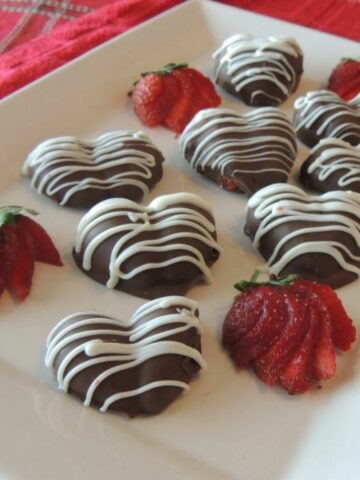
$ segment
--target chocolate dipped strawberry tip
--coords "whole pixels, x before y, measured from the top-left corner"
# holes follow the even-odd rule
[[[268,280],[261,282],[257,280],[261,273],[259,270],[256,270],[251,277],[250,280],[241,280],[234,285],[234,287],[241,292],[245,292],[251,288],[262,285],[277,286],[282,286],[289,285],[295,281],[299,276],[294,274],[285,275],[287,276],[278,277],[274,275],[270,275]]]

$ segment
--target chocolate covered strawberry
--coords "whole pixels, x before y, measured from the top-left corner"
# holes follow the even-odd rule
[[[237,367],[251,367],[262,381],[268,385],[280,384],[291,394],[303,393],[311,388],[315,381],[325,380],[334,376],[336,370],[335,347],[347,351],[356,338],[355,328],[336,293],[330,286],[298,279],[293,275],[261,283],[257,282],[258,272],[248,281],[242,281],[234,286],[241,292],[236,298],[224,321],[222,343],[228,350]]]
[[[327,89],[335,92],[346,101],[351,99],[360,93],[360,60],[358,59],[344,58],[334,69],[329,78]]]
[[[32,210],[16,206],[9,206],[5,207],[0,207],[0,294],[7,289],[16,300],[21,301],[27,297],[31,288],[34,269],[34,262],[39,261],[57,266],[61,266],[62,262],[59,254],[51,239],[45,230],[36,222],[24,214],[29,214],[34,215],[37,213]]]
[[[171,63],[157,71],[143,73],[140,80],[136,82],[134,90],[130,93],[134,110],[141,122],[150,128],[160,125],[165,126],[178,134],[182,132],[184,128],[197,112],[203,109],[217,106],[221,103],[221,99],[217,94],[211,81],[195,69],[189,67],[185,64],[177,64]]]

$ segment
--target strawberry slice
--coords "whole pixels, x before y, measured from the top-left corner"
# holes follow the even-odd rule
[[[262,287],[264,299],[260,317],[253,327],[234,344],[232,349],[233,353],[232,358],[239,367],[244,367],[253,361],[256,360],[263,354],[278,340],[287,320],[285,309],[279,299],[283,297],[282,291],[268,287]]]
[[[29,217],[20,214],[15,217],[17,229],[26,233],[27,236],[31,238],[34,250],[34,259],[41,262],[57,266],[63,266],[59,253],[51,239],[43,227]]]
[[[325,284],[316,284],[314,288],[317,293],[325,304],[330,314],[332,326],[332,341],[336,347],[345,351],[349,350],[356,337],[356,331],[352,321],[345,311],[341,301],[334,290],[329,286]]]
[[[318,303],[318,310],[320,321],[320,331],[314,354],[313,363],[313,375],[316,380],[323,380],[329,379],[335,374],[336,368],[336,362],[332,338],[332,329],[331,318],[327,308],[320,300]]]
[[[9,273],[16,258],[17,253],[19,244],[18,238],[16,232],[16,226],[9,224],[2,226],[0,232],[0,294],[2,293],[6,285]]]
[[[164,114],[163,109],[167,105],[162,98],[165,88],[163,76],[158,75],[154,73],[149,73],[138,81],[134,90],[131,96],[135,113],[146,126],[153,127],[160,125],[162,122]]]
[[[27,232],[22,230],[23,229],[16,228],[16,234],[18,242],[18,246],[15,259],[10,267],[7,277],[6,286],[14,298],[19,301],[24,300],[28,295],[30,291],[32,283],[32,279],[34,271],[34,245],[31,237]]]
[[[360,63],[359,59],[344,58],[334,69],[329,79],[327,89],[336,92],[339,96],[348,101],[360,93]]]
[[[195,86],[197,93],[199,109],[203,109],[207,108],[216,107],[221,103],[221,97],[217,94],[213,85],[208,78],[204,77],[200,72],[193,68],[188,67],[187,70],[187,74],[192,80],[195,84]]]
[[[238,341],[241,337],[251,330],[258,321],[262,313],[264,302],[261,289],[260,288],[255,291],[250,290],[236,297],[232,306],[226,317],[223,325],[222,340],[223,345],[228,348]]]
[[[311,304],[308,308],[306,315],[308,315],[310,320],[309,328],[300,346],[284,369],[280,375],[280,381],[283,387],[291,394],[297,394],[305,392],[311,388],[313,354],[315,349],[319,334],[319,316],[315,304]]]
[[[287,309],[287,313],[288,321],[282,332],[280,337],[269,350],[254,363],[255,372],[264,383],[270,386],[275,384],[278,380],[280,374],[289,362],[299,345],[302,341],[309,327],[309,319],[306,313],[309,301],[307,297],[302,298],[298,295],[293,293],[288,293],[284,299],[284,303]]]
[[[196,92],[194,84],[188,76],[181,70],[174,70],[173,75],[178,80],[180,88],[180,92],[176,101],[166,115],[164,123],[167,127],[179,134],[181,133],[186,125],[194,115],[197,110],[196,107]]]

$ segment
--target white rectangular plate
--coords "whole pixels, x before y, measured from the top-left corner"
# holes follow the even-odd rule
[[[23,303],[16,306],[6,293],[0,302],[0,479],[12,480],[119,479],[275,479],[279,480],[330,479],[355,480],[359,465],[360,385],[358,348],[338,358],[338,372],[335,379],[325,383],[323,388],[293,398],[277,388],[267,389],[248,371],[236,372],[220,344],[222,322],[236,292],[232,286],[239,278],[248,277],[261,260],[243,233],[245,198],[223,191],[193,172],[180,156],[174,134],[161,128],[149,130],[140,125],[131,108],[126,93],[142,71],[157,68],[169,62],[188,62],[210,76],[212,68],[211,54],[229,34],[242,32],[258,35],[293,35],[305,52],[305,73],[296,95],[323,87],[332,68],[341,57],[359,55],[357,43],[214,3],[188,2],[98,48],[4,100],[0,107],[0,143],[1,149],[0,204],[22,204],[40,211],[39,221],[47,229],[60,249],[65,265],[62,269],[37,263],[31,296]],[[41,140],[56,135],[75,135],[86,138],[115,129],[145,130],[164,152],[166,160],[164,177],[145,202],[161,194],[179,191],[191,191],[209,200],[213,205],[219,236],[224,252],[213,268],[214,284],[193,288],[188,295],[198,301],[204,328],[203,349],[209,368],[192,384],[190,393],[184,395],[160,416],[130,420],[115,414],[102,414],[57,391],[50,372],[46,371],[43,362],[45,339],[52,326],[66,314],[85,309],[129,317],[143,300],[115,291],[111,291],[87,278],[74,265],[71,254],[75,230],[82,213],[57,206],[30,189],[28,180],[21,178],[20,169],[26,154]],[[349,312],[358,323],[359,301],[359,281],[338,291]],[[247,108],[226,98],[222,104],[243,113]],[[281,108],[292,115],[293,95]],[[300,146],[300,159],[307,150]]]

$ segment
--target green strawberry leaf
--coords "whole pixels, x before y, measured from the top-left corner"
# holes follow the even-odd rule
[[[249,289],[260,285],[283,286],[288,285],[292,283],[297,279],[297,275],[293,274],[288,275],[283,277],[270,277],[268,281],[262,282],[258,282],[257,280],[261,272],[257,270],[251,277],[249,281],[245,280],[241,280],[234,285],[234,288],[242,292],[249,290]]]
[[[25,208],[21,206],[3,206],[5,207],[0,207],[0,227],[7,224],[15,224],[15,216],[21,214],[39,215],[38,214],[38,212],[32,209]]]
[[[170,63],[158,70],[153,71],[149,71],[141,73],[141,76],[145,76],[149,74],[157,74],[163,76],[170,74],[173,70],[189,67],[187,63],[177,63],[179,64],[174,63]]]

